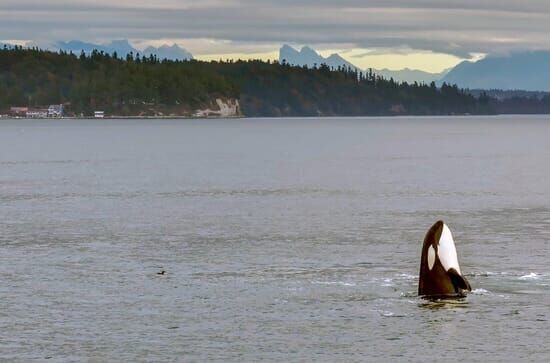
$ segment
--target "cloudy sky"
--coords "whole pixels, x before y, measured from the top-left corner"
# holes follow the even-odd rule
[[[502,53],[518,50],[550,49],[550,0],[372,0],[97,0],[0,0],[0,39],[44,45],[57,41],[77,39],[98,42],[104,42],[114,39],[130,39],[138,48],[151,44],[176,43],[192,52],[196,57],[204,59],[235,57],[246,58],[253,57],[276,58],[278,49],[284,42],[296,46],[309,45],[327,55],[337,51],[354,64],[365,67],[400,69],[405,66],[437,72],[462,60],[485,54]]]

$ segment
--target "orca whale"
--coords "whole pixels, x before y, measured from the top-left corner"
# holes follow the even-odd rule
[[[418,295],[430,298],[462,297],[465,296],[466,292],[471,291],[471,287],[466,278],[462,275],[453,238],[449,227],[442,221],[438,221],[428,230],[423,243],[421,258],[418,291]]]

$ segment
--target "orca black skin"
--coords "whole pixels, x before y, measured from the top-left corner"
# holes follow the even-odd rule
[[[453,239],[450,230],[443,221],[438,221],[428,230],[423,243],[421,258],[419,280],[418,295],[429,298],[449,298],[464,297],[467,291],[471,291],[471,286],[461,272]]]

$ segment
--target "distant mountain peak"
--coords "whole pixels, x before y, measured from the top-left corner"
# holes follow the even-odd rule
[[[159,47],[159,49],[180,49],[180,47],[175,43],[174,42],[171,46],[167,44],[164,44]]]
[[[333,53],[328,57],[326,59],[338,61],[342,62],[346,62],[347,64],[347,61],[342,57],[338,54],[337,53]],[[353,66],[358,69],[360,68]]]
[[[350,63],[337,54],[333,54],[326,58],[322,56],[314,49],[308,46],[303,46],[299,52],[294,48],[285,44],[280,48],[279,60],[282,64],[283,60],[288,64],[300,66],[306,66],[310,68],[324,64],[332,68],[345,67],[350,67],[354,69],[359,69],[359,68]]]
[[[56,47],[66,51],[91,53],[94,49],[99,51],[103,51],[110,54],[115,52],[120,56],[124,57],[131,53],[136,54],[142,54],[146,56],[155,55],[160,59],[179,60],[184,60],[193,59],[192,54],[185,49],[180,47],[175,42],[172,46],[165,44],[157,48],[152,46],[150,46],[141,51],[132,46],[128,39],[117,39],[105,44],[98,44],[85,42],[78,40],[73,40],[65,42],[61,41],[56,42]]]
[[[148,56],[152,54],[156,55],[159,59],[164,59],[177,60],[175,59],[184,60],[188,60],[193,59],[193,55],[185,49],[180,47],[175,43],[171,44],[173,45],[164,44],[157,48],[150,46],[144,50],[144,54]]]
[[[130,43],[127,39],[120,39],[118,40],[113,40],[109,43],[104,46],[108,52],[111,48],[113,50],[109,53],[112,53],[112,51],[116,51],[118,55],[125,55],[130,53],[131,52],[135,53],[138,52]]]

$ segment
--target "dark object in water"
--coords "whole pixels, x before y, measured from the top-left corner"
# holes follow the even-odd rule
[[[466,292],[471,291],[471,287],[466,278],[462,275],[458,261],[457,254],[453,238],[450,230],[446,224],[442,221],[437,221],[429,230],[426,235],[423,243],[421,259],[418,292],[419,295],[430,299],[453,298],[465,296]]]
[[[157,273],[157,275],[165,275],[166,271],[165,270],[161,270],[163,271]]]

